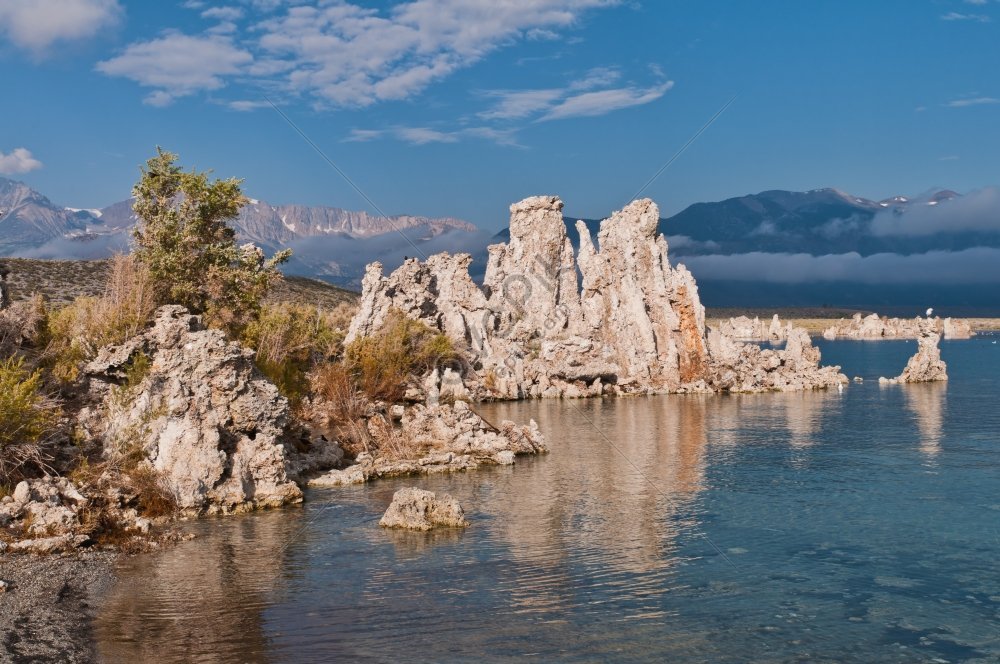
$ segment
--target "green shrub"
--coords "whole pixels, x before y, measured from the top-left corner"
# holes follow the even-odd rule
[[[193,171],[186,172],[176,165],[177,156],[157,148],[157,155],[148,160],[140,179],[133,189],[134,209],[139,222],[134,234],[136,258],[151,272],[158,304],[181,304],[194,313],[204,315],[208,324],[224,329],[236,339],[248,323],[256,318],[268,289],[274,280],[280,277],[277,266],[290,258],[291,252],[286,250],[265,261],[262,251],[251,245],[237,246],[234,230],[228,224],[248,201],[241,189],[241,180],[235,179],[209,181],[209,173]]]
[[[13,482],[28,466],[41,466],[45,460],[44,448],[59,420],[60,412],[55,403],[41,392],[42,374],[40,370],[30,371],[25,368],[23,359],[9,358],[0,362],[0,483]]]

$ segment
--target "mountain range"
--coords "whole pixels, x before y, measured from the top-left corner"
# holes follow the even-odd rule
[[[816,306],[824,304],[907,311],[925,308],[931,302],[970,311],[1000,310],[1000,190],[992,187],[962,194],[942,188],[917,196],[870,200],[830,188],[799,192],[776,190],[693,205],[659,223],[667,238],[672,261],[685,263],[697,277],[706,304],[729,307]],[[459,219],[402,215],[387,217],[337,208],[271,204],[251,198],[233,224],[241,240],[253,242],[272,252],[289,246],[295,252],[285,271],[357,288],[366,263],[379,259],[391,270],[408,256],[425,256],[441,251],[473,253],[473,277],[483,274],[487,245],[507,239],[506,229],[493,235]],[[98,209],[78,209],[59,206],[22,183],[0,178],[0,255],[42,258],[98,258],[126,248],[135,221],[129,200]],[[578,243],[574,217],[565,217],[571,239]],[[600,221],[584,219],[596,241]]]

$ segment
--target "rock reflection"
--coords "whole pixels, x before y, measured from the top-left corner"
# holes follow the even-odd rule
[[[946,403],[947,383],[942,382],[903,384],[904,395],[906,406],[915,417],[920,434],[920,451],[931,459],[941,452],[941,444],[944,412]]]
[[[225,524],[225,537],[213,536],[212,532],[213,519],[199,525],[206,535],[154,554],[139,556],[126,562],[118,574],[122,579],[107,597],[95,622],[95,630],[102,660],[110,662],[267,662],[268,640],[264,632],[262,615],[285,568],[284,545],[302,526],[302,511],[294,508],[240,518]]]
[[[747,431],[755,431],[758,436],[786,434],[788,442],[793,448],[806,448],[812,445],[826,418],[841,405],[840,395],[829,390],[779,393],[723,395],[712,398],[708,401],[710,408],[707,420],[711,423],[708,435],[713,447],[727,448],[747,443]]]
[[[634,597],[646,593],[650,599],[670,590],[664,576],[676,563],[674,551],[681,524],[676,516],[704,486],[704,455],[707,442],[705,419],[707,396],[682,396],[666,399],[628,399],[532,404],[532,414],[554,442],[552,455],[559,455],[559,463],[545,463],[545,459],[520,465],[510,477],[509,503],[501,507],[517,517],[496,520],[496,528],[520,566],[518,585],[510,589],[512,603],[523,610],[553,611],[563,602],[572,602],[580,587],[598,587],[613,598],[618,594]],[[490,408],[497,418],[523,418],[523,404],[498,404]],[[562,451],[575,444],[593,447],[595,454],[572,454]],[[637,589],[635,578],[641,578],[643,587]]]

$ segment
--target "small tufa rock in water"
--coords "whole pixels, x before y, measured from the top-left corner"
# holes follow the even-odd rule
[[[938,345],[941,335],[936,331],[932,321],[925,321],[921,328],[921,335],[918,340],[918,350],[910,359],[900,376],[890,379],[883,377],[879,379],[880,384],[889,384],[943,381],[948,380],[946,364],[941,360],[940,350]]]
[[[394,528],[423,531],[427,531],[439,526],[450,527],[466,527],[470,524],[464,515],[464,511],[456,499],[446,493],[439,496],[432,492],[411,487],[399,490],[395,493],[391,504],[380,521],[380,526],[387,528]]]

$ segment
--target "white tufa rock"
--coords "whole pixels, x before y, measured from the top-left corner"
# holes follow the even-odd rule
[[[880,384],[890,384],[924,382],[943,381],[947,380],[947,367],[941,358],[939,346],[941,334],[936,331],[932,321],[925,321],[918,342],[918,350],[909,360],[900,376],[890,379],[883,377],[879,379]]]
[[[153,327],[144,334],[118,347],[103,348],[96,359],[85,368],[94,394],[102,398],[103,408],[84,417],[94,433],[103,437],[107,454],[120,453],[120,447],[137,444],[173,492],[180,508],[190,512],[232,512],[302,501],[302,493],[286,475],[286,453],[282,440],[288,419],[288,405],[275,386],[262,377],[253,364],[253,352],[227,340],[221,331],[202,329],[200,319],[175,305],[158,309]],[[141,353],[149,357],[150,369],[140,383],[123,395],[120,386],[129,367]]]
[[[435,493],[415,488],[405,488],[396,492],[390,505],[380,521],[381,527],[425,531],[430,530],[436,527],[466,527],[470,524],[465,517],[463,509],[456,499],[447,494],[436,495]]]
[[[842,319],[824,330],[823,337],[830,340],[839,338],[872,340],[889,339],[916,339],[921,336],[923,328],[929,324],[935,331],[944,333],[945,339],[967,339],[974,335],[968,320],[947,318],[943,320],[939,318],[927,319],[918,317],[911,319],[881,317],[876,314],[871,314],[867,316],[857,313],[849,320]]]
[[[511,205],[510,242],[491,246],[482,291],[469,276],[470,255],[437,254],[423,263],[412,258],[386,278],[379,262],[368,266],[359,311],[353,320],[346,341],[377,333],[393,309],[443,332],[468,351],[469,364],[456,381],[455,371],[431,374],[424,394],[481,399],[599,396],[605,394],[784,389],[803,389],[828,386],[841,381],[836,369],[820,370],[810,362],[819,351],[805,349],[799,338],[780,357],[754,346],[744,351],[723,331],[716,358],[710,357],[704,312],[693,276],[682,266],[670,266],[665,237],[658,232],[659,209],[648,199],[634,201],[602,222],[596,245],[583,221],[575,225],[580,237],[580,253],[575,257],[562,216],[562,201],[553,196],[536,196]],[[745,354],[736,362],[745,376],[734,382],[719,376],[728,351]],[[782,341],[788,333],[775,318],[767,328],[768,340]]]

